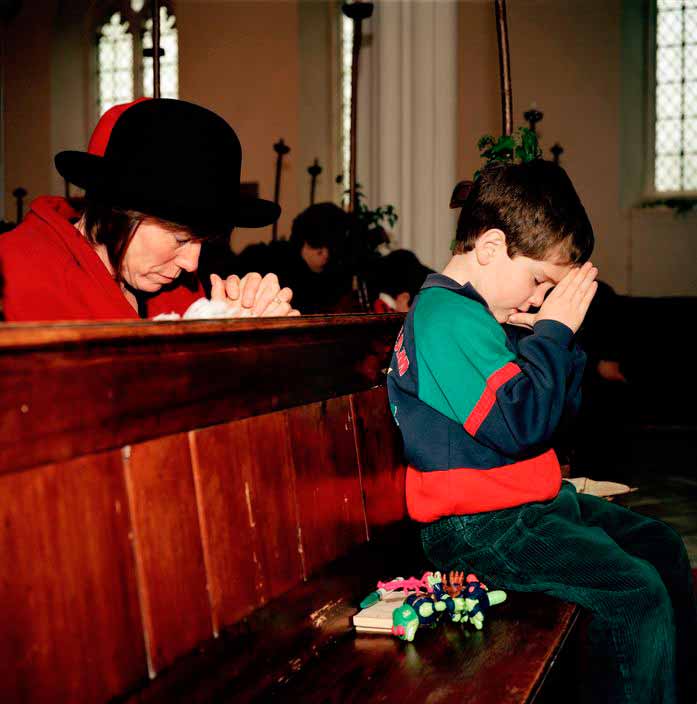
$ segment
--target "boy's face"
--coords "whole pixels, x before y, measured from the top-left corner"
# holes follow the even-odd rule
[[[544,260],[536,260],[520,255],[510,258],[504,247],[485,270],[484,280],[480,282],[480,293],[485,299],[496,319],[500,323],[505,323],[510,315],[517,312],[526,312],[532,307],[539,307],[543,303],[546,293],[559,282],[573,268],[573,264],[560,262],[556,252],[552,253]]]

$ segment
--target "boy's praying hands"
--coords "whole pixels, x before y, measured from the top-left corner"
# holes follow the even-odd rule
[[[589,261],[580,267],[572,268],[547,297],[540,308],[536,313],[515,312],[509,316],[508,323],[526,326],[532,328],[537,321],[544,320],[555,320],[569,327],[574,333],[578,331],[585,317],[598,286],[595,280],[599,270]]]

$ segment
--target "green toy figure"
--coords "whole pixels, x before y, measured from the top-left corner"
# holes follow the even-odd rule
[[[392,634],[403,640],[412,642],[419,626],[435,627],[445,614],[454,623],[470,623],[478,630],[482,629],[484,621],[484,613],[491,606],[499,604],[506,600],[506,592],[499,590],[491,591],[471,573],[464,579],[464,572],[451,571],[448,576],[435,572],[428,580],[433,592],[426,595],[413,594],[408,597],[404,604],[393,611],[393,619]]]
[[[488,591],[487,587],[477,579],[475,575],[469,574],[466,579],[466,586],[464,591],[466,612],[470,623],[474,625],[477,630],[482,630],[484,619],[484,612],[490,607],[501,603],[506,600],[507,596],[505,592],[501,590]]]

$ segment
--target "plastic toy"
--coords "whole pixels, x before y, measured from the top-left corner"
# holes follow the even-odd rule
[[[435,573],[429,572],[425,572],[419,580],[413,577],[407,579],[399,578],[386,582],[378,582],[377,586],[379,591],[380,589],[389,590],[393,590],[402,589],[406,591],[418,591],[423,590],[429,593],[433,593],[433,583],[432,578]]]
[[[482,630],[484,619],[484,613],[490,607],[501,603],[506,600],[507,596],[505,592],[501,590],[488,591],[485,585],[479,581],[475,575],[471,574],[466,577],[465,599],[466,609],[469,620],[478,630]]]
[[[401,589],[405,591],[425,591],[430,594],[433,590],[434,579],[432,572],[425,572],[420,579],[413,577],[406,579],[399,577],[393,580],[386,582],[377,582],[377,589],[366,596],[360,603],[360,608],[365,609],[383,599],[389,591],[395,591]]]
[[[392,634],[403,640],[412,642],[419,626],[434,628],[444,616],[454,623],[470,623],[478,630],[482,629],[484,621],[484,614],[491,606],[502,603],[506,598],[506,593],[500,590],[490,591],[474,574],[470,574],[464,579],[464,572],[451,571],[447,576],[438,572],[425,574],[421,581],[427,582],[429,587],[426,594],[413,594],[408,597],[403,605],[393,610],[393,619]]]

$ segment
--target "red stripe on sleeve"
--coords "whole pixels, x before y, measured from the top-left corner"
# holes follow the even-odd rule
[[[519,373],[521,372],[520,367],[513,362],[509,362],[501,368],[493,373],[487,380],[485,388],[481,396],[464,424],[465,431],[474,436],[481,425],[488,415],[495,403],[497,390],[504,384]]]

